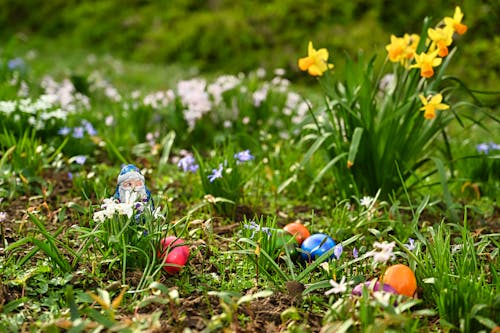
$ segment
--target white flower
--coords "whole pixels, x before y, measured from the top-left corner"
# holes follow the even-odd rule
[[[103,211],[98,211],[94,213],[93,218],[94,221],[100,222],[104,222],[107,217],[106,212],[105,210],[101,210]]]
[[[17,102],[15,101],[0,101],[0,112],[2,112],[8,115],[16,110],[17,104]]]
[[[352,281],[346,282],[345,279],[346,279],[344,275],[339,283],[338,283],[333,280],[331,280],[329,281],[331,285],[333,288],[325,292],[325,295],[329,295],[333,293],[337,294],[346,292],[347,290],[347,286],[350,284],[352,284]]]
[[[269,89],[268,85],[264,85],[263,87],[257,90],[252,94],[253,104],[255,107],[259,107],[266,99],[268,94],[268,89]]]
[[[262,79],[263,78],[266,76],[266,70],[263,68],[258,68],[256,71],[256,75],[257,77]]]
[[[285,69],[281,68],[277,68],[274,70],[274,74],[277,76],[281,76],[285,75],[286,71],[285,73]]]
[[[209,95],[205,90],[206,86],[206,81],[202,79],[191,79],[193,80],[180,81],[177,86],[177,92],[185,108],[184,117],[188,124],[190,131],[194,128],[196,121],[202,117],[203,115],[211,110],[212,106]]]
[[[213,96],[215,104],[220,104],[222,100],[223,93],[234,88],[242,82],[236,76],[230,75],[223,75],[219,77],[214,82],[207,87],[207,91]]]
[[[364,196],[360,201],[360,205],[365,207],[368,208],[375,202],[375,198],[368,196]]]
[[[160,219],[165,219],[164,215],[162,214],[161,213],[161,206],[157,207],[156,207],[152,213],[152,216],[156,219],[162,218]]]
[[[372,293],[375,299],[376,299],[378,303],[385,307],[389,306],[390,302],[389,303],[392,294],[388,292],[378,291],[376,291]]]
[[[367,256],[372,256],[373,258],[373,262],[376,266],[377,263],[386,263],[387,261],[395,259],[395,256],[392,251],[395,246],[395,242],[394,241],[389,243],[385,241],[383,243],[377,242],[374,243],[374,247],[375,249],[367,253]],[[379,250],[374,250],[377,249]]]
[[[116,211],[121,215],[127,215],[128,218],[132,217],[133,213],[133,209],[131,204],[125,203],[121,203],[116,205]],[[134,193],[135,195],[135,192]]]
[[[95,221],[102,222],[107,218],[111,218],[117,213],[120,215],[125,215],[129,218],[132,217],[134,211],[133,208],[133,201],[131,202],[119,203],[112,198],[104,199],[101,208],[102,210],[94,213],[93,218]]]

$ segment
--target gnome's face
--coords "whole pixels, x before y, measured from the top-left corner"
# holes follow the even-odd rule
[[[124,181],[120,184],[118,189],[119,191],[119,197],[121,202],[125,202],[130,203],[138,201],[142,201],[143,199],[147,199],[147,194],[146,190],[145,185],[142,179],[138,178],[131,178],[133,179],[128,179]]]

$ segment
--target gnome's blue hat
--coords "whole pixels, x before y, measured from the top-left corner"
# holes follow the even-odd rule
[[[140,178],[144,183],[145,179],[141,172],[139,168],[132,164],[128,164],[122,168],[117,180],[117,184],[118,186],[123,182],[126,180],[131,179],[135,179]]]

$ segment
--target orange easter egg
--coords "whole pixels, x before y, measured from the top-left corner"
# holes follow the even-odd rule
[[[304,240],[310,236],[310,233],[306,227],[302,224],[298,222],[294,222],[288,224],[283,227],[283,229],[295,237],[296,240],[299,245],[300,246]]]
[[[410,297],[413,296],[417,288],[416,278],[412,270],[408,266],[401,264],[397,264],[387,268],[382,278],[382,282],[389,285],[394,288],[398,292],[396,293]]]

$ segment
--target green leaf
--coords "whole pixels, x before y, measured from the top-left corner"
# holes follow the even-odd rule
[[[359,127],[356,127],[355,129],[352,137],[352,141],[349,148],[348,161],[348,166],[350,166],[354,164],[355,160],[358,150],[360,142],[363,132],[363,128]]]
[[[10,302],[3,306],[2,312],[3,314],[7,314],[24,304],[24,302],[28,301],[28,297],[23,297],[18,299],[17,299]]]
[[[451,217],[454,222],[458,222],[459,220],[458,216],[454,208],[452,197],[450,192],[448,186],[447,178],[443,162],[439,159],[434,157],[432,159],[434,162],[438,171],[438,173],[440,181],[442,188],[445,204],[446,204]]]
[[[158,172],[160,175],[167,164],[168,166],[168,162],[170,155],[171,149],[175,140],[176,136],[176,135],[175,131],[170,131],[162,140],[161,145],[163,148],[161,157],[158,163]]]

